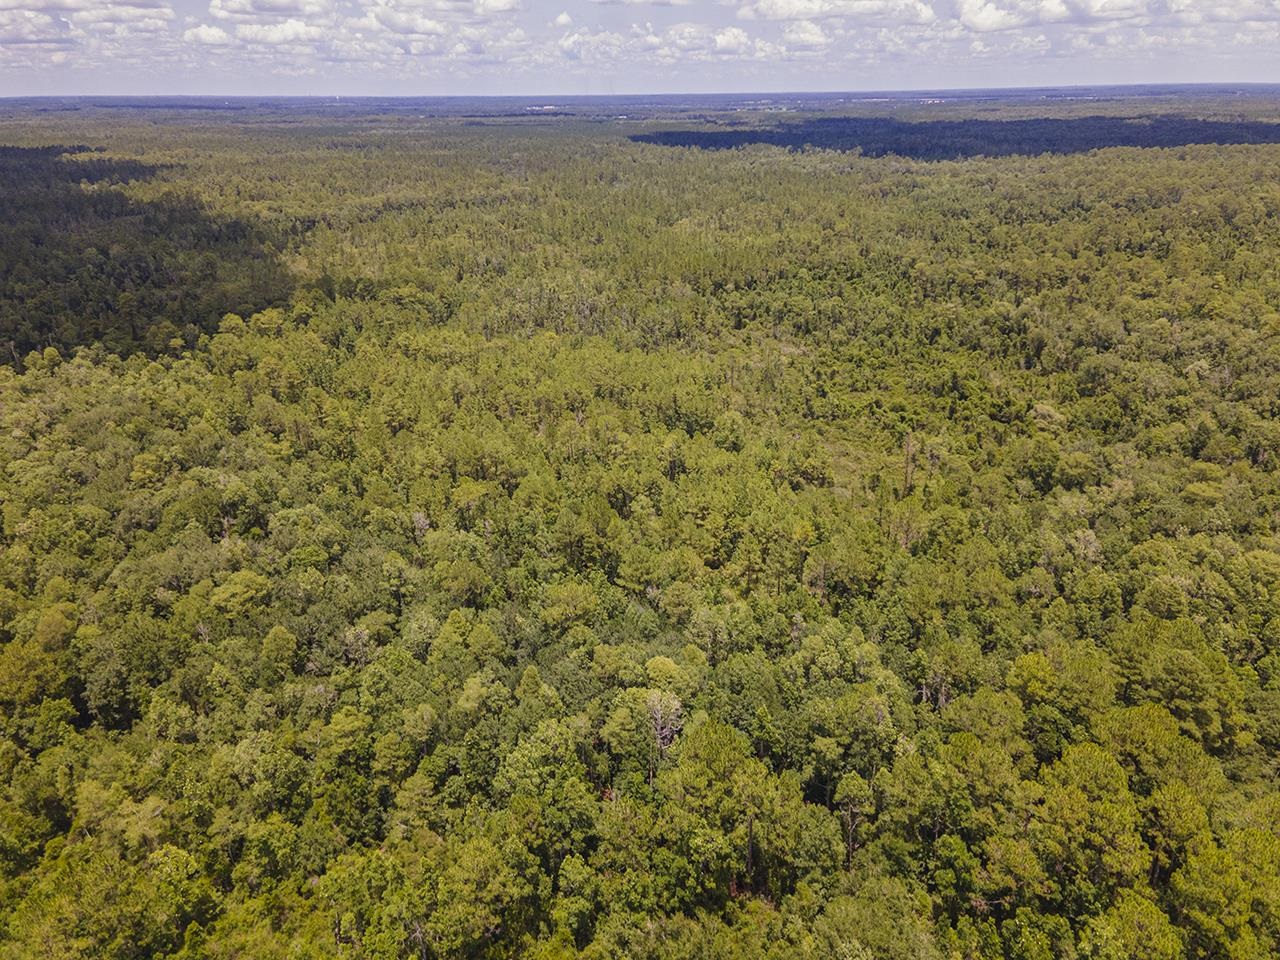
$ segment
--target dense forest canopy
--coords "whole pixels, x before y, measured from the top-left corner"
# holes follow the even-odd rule
[[[857,960],[1262,960],[1280,954],[1280,149],[1280,96],[1231,96],[791,105],[579,102],[526,116],[519,101],[484,110],[382,104],[41,102],[0,108],[0,958],[853,958]],[[870,129],[929,149],[869,149],[842,136]],[[778,130],[836,130],[830,142],[771,139]],[[1094,142],[1117,131],[1158,131],[1158,141]]]

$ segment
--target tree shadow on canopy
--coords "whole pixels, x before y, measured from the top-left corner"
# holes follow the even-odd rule
[[[121,354],[167,350],[178,341],[190,344],[228,312],[249,313],[286,300],[291,285],[275,244],[263,227],[233,218],[212,216],[193,199],[173,192],[158,201],[139,202],[118,187],[155,176],[161,169],[135,160],[96,156],[85,146],[18,147],[0,146],[0,363],[19,364],[27,352],[52,346],[64,351],[95,342]]]
[[[1197,144],[1257,144],[1280,143],[1280,122],[1206,120],[1167,115],[1134,118],[1095,116],[1064,119],[1042,118],[1007,120],[966,119],[907,122],[891,118],[827,117],[788,122],[760,128],[709,128],[659,131],[630,137],[638,142],[716,150],[729,149],[754,144],[767,144],[799,150],[808,147],[859,152],[869,156],[897,155],[920,160],[950,160],[970,157],[1075,153],[1110,147],[1176,147]]]

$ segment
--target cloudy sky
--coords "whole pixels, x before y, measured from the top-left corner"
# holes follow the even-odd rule
[[[1280,81],[1280,0],[0,0],[0,95],[69,94],[600,94],[642,92],[923,89],[936,87],[1187,81]]]

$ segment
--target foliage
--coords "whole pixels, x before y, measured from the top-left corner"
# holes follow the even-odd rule
[[[475,125],[449,118],[186,116],[161,124],[89,113],[5,121],[9,141],[102,144],[108,152],[4,153],[28,179],[9,183],[1,309],[16,356],[0,373],[0,957],[441,957],[1262,958],[1280,953],[1280,470],[1280,145],[1201,146],[937,162],[761,147],[702,153],[631,141],[626,124]],[[159,227],[173,206],[192,213],[185,239]],[[69,236],[42,212],[53,205],[79,224]],[[172,272],[132,271],[140,250]],[[140,323],[120,327],[126,294]]]

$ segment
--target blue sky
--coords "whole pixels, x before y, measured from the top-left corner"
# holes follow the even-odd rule
[[[1135,82],[1280,81],[1280,0],[610,0],[40,0],[0,0],[0,95],[77,94],[302,94],[433,95],[860,90]]]

